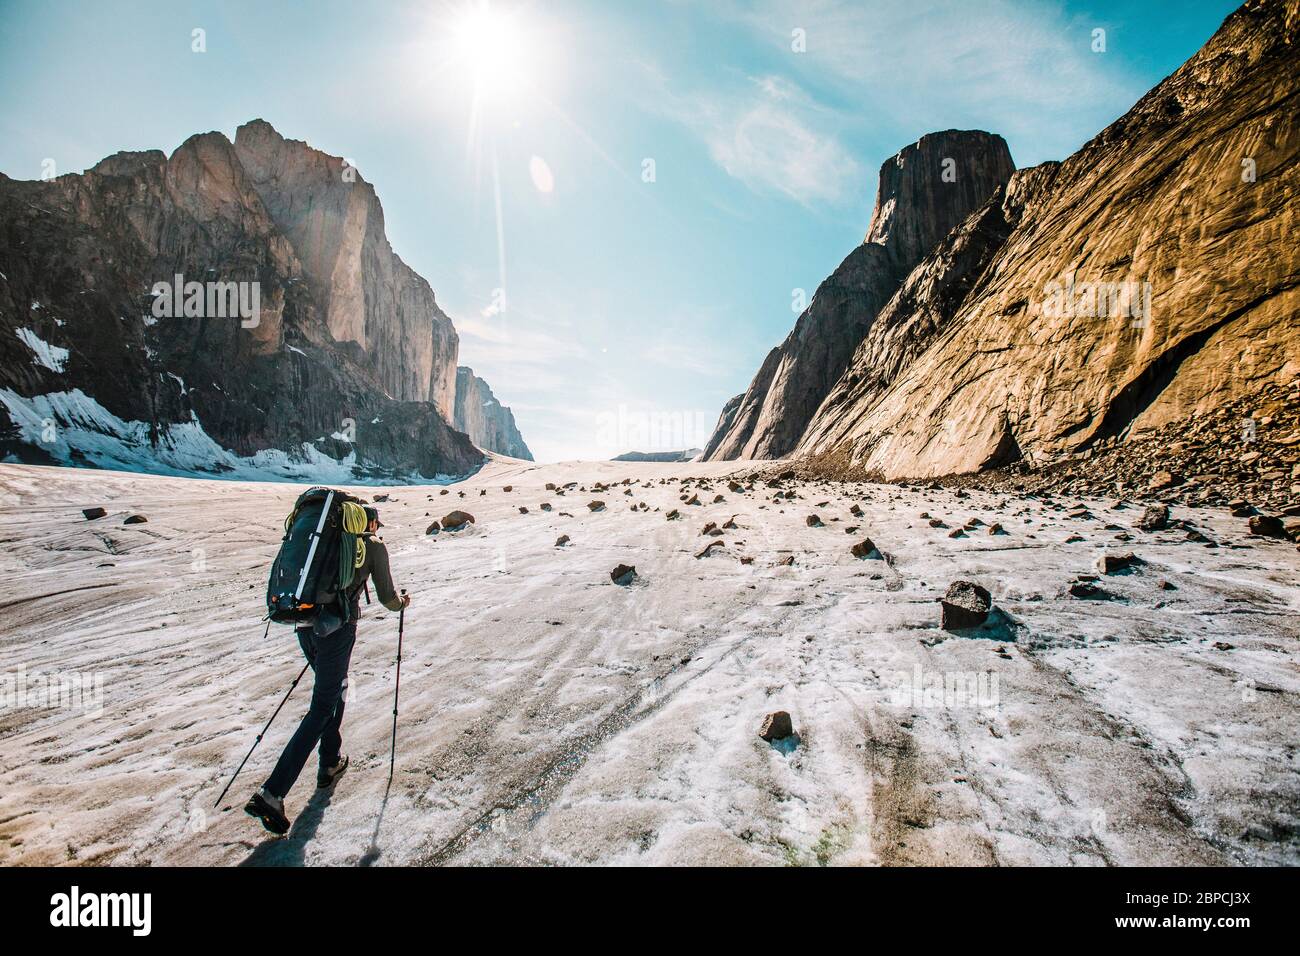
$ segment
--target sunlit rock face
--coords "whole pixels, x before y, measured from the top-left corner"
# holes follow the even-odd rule
[[[884,477],[929,477],[1001,465],[1023,457],[1040,464],[1148,433],[1159,426],[1197,418],[1272,384],[1294,381],[1300,335],[1297,244],[1300,138],[1293,98],[1300,85],[1300,3],[1248,3],[1230,17],[1202,50],[1067,161],[1022,171],[918,265],[883,311],[801,438],[799,454],[838,451]]]
[[[464,366],[457,368],[454,426],[465,434],[483,450],[532,462],[533,457],[517,427],[511,409],[499,402],[486,382],[475,375],[472,369]]]
[[[1014,167],[1004,139],[986,132],[951,130],[928,135],[901,151],[881,167],[876,204],[865,239],[821,286],[785,341],[770,353],[744,396],[725,413],[706,449],[708,459],[779,458],[791,453],[817,409],[838,380],[878,315],[910,270],[971,212],[981,206],[1012,174]]]
[[[1195,418],[1271,383],[1284,384],[1296,378],[1300,304],[1296,243],[1299,136],[1293,97],[1300,82],[1300,3],[1280,0],[1244,4],[1194,57],[1069,159],[1021,171],[998,183],[933,242],[887,291],[870,279],[923,247],[932,235],[912,222],[934,222],[938,171],[885,185],[888,163],[868,238],[826,283],[788,341],[768,358],[741,405],[710,444],[713,458],[831,455],[885,478],[928,477],[974,471],[1019,460],[1044,463]],[[847,357],[830,382],[791,370],[826,369],[849,342]],[[805,416],[805,403],[789,400],[792,380],[819,406]],[[903,258],[882,256],[896,237]],[[811,321],[820,306],[826,319]]]
[[[271,462],[277,477],[395,478],[467,473],[482,461],[482,453],[452,426],[457,336],[426,283],[391,252],[375,191],[339,159],[282,137],[262,121],[242,126],[234,144],[218,132],[192,136],[169,157],[160,151],[115,154],[81,174],[34,182],[0,179],[0,453],[25,460],[254,475]],[[182,285],[228,283],[258,294],[256,318],[222,317],[208,309],[158,316],[157,285],[174,286],[179,275]]]
[[[341,158],[327,155],[299,141],[284,139],[267,122],[257,119],[238,128],[234,150],[276,225],[290,240],[310,281],[323,293],[327,326],[335,341],[358,343],[388,395],[400,401],[431,401],[449,422],[453,414],[458,338],[450,319],[438,307],[431,287],[393,252],[385,236],[383,210],[372,186]]]

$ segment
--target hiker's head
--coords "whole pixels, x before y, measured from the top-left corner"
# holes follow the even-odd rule
[[[379,514],[377,509],[371,506],[365,506],[365,511],[368,523],[367,528],[368,533],[374,533],[383,525],[379,518]]]

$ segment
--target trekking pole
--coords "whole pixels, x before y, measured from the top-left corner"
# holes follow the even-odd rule
[[[261,742],[271,723],[283,707],[294,689],[310,665],[308,662],[293,682],[273,714],[256,738],[255,742],[214,804],[214,808],[219,806],[221,802],[257,746]]]
[[[402,650],[404,626],[404,618],[406,591],[402,589],[403,606],[399,612],[399,642],[396,661],[396,673],[393,714],[392,744],[390,752],[390,774],[388,780],[390,785],[394,773],[396,736],[398,715],[398,698],[400,690],[400,667],[402,659]]]

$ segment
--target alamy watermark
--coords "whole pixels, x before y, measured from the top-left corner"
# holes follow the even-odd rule
[[[689,450],[703,447],[711,436],[714,417],[711,413],[697,410],[633,411],[621,403],[616,410],[598,413],[596,417],[596,439],[600,447],[621,452],[634,451],[654,452],[676,450]]]
[[[1151,283],[1147,281],[1076,281],[1076,274],[1072,271],[1063,275],[1060,281],[1054,280],[1045,285],[1042,313],[1049,318],[1129,318],[1134,327],[1145,327],[1151,315]]]
[[[104,689],[103,673],[59,672],[43,673],[38,671],[28,672],[24,665],[14,671],[0,673],[0,709],[36,708],[81,711],[89,716],[98,717],[103,713]]]
[[[171,281],[161,281],[154,284],[151,290],[154,299],[150,310],[154,318],[240,318],[242,328],[256,328],[260,323],[260,283],[256,281],[186,281],[183,274],[177,273]]]
[[[917,708],[980,709],[991,709],[999,706],[998,673],[989,671],[925,671],[918,662],[911,671],[900,671],[896,673],[891,695],[891,703],[896,706]]]

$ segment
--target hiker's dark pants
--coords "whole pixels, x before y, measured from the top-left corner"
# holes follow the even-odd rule
[[[309,710],[285,748],[264,787],[273,795],[282,799],[292,787],[319,742],[320,766],[332,767],[339,759],[342,742],[340,729],[343,718],[350,656],[355,642],[357,622],[355,618],[324,638],[314,637],[310,628],[298,629],[297,635],[304,654],[314,673],[314,686]]]

